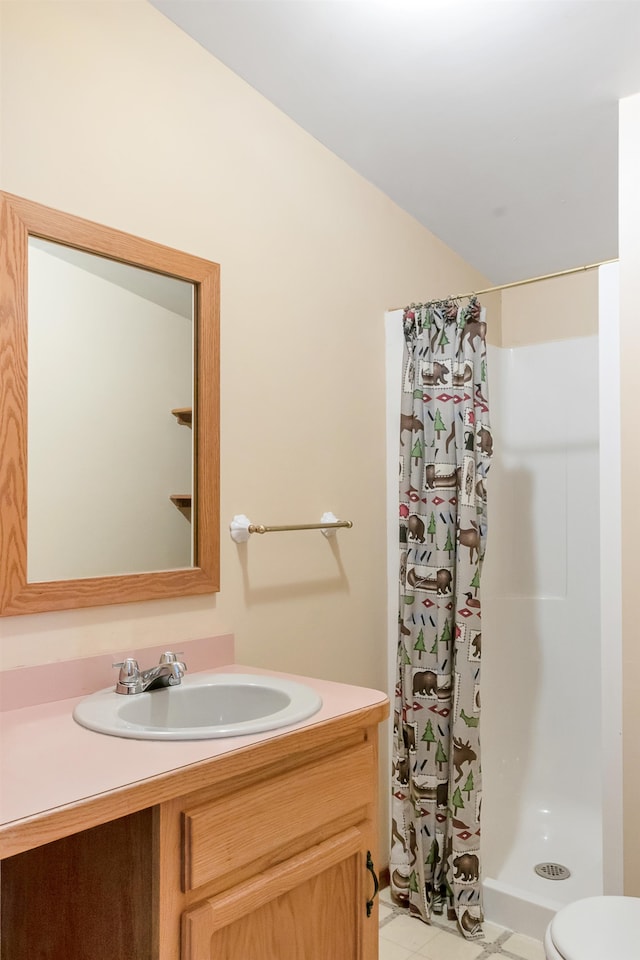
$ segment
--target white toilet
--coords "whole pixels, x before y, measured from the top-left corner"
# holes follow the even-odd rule
[[[600,896],[579,900],[559,910],[547,928],[544,941],[546,960],[640,960],[640,898],[617,896]]]

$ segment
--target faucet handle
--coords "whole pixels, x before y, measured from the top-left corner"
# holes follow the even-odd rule
[[[139,680],[139,666],[137,660],[133,658],[128,658],[121,662],[112,663],[113,668],[119,667],[120,671],[118,683],[131,685],[137,683]]]
[[[165,651],[161,656],[159,662],[161,664],[166,664],[177,663],[184,672],[186,672],[187,668],[185,663],[178,660],[178,657],[183,656],[183,653],[181,652],[176,653],[171,651]]]
[[[167,650],[161,656],[159,662],[162,663],[168,663],[175,662],[179,656],[183,656],[183,652],[174,652]]]

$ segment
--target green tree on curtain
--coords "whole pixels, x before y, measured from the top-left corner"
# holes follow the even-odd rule
[[[396,690],[392,790],[393,820],[402,827],[393,838],[390,864],[392,894],[425,922],[445,909],[457,919],[462,933],[469,939],[481,938],[483,917],[480,878],[480,818],[482,781],[480,769],[479,706],[475,695],[480,679],[479,648],[469,646],[480,633],[480,579],[487,532],[485,486],[492,448],[486,382],[485,309],[473,298],[463,306],[454,300],[409,307],[403,317],[405,340],[402,415],[413,427],[409,444],[401,445],[400,518],[400,636]],[[423,390],[422,370],[433,369],[436,356],[444,378],[437,396]],[[454,387],[452,371],[471,368],[472,381]],[[416,730],[410,751],[403,736],[403,724]],[[414,529],[424,529],[427,538],[412,538],[409,516]],[[476,478],[461,489],[462,478]]]

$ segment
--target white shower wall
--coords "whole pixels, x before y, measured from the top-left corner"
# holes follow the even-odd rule
[[[512,349],[490,348],[489,366],[494,453],[489,485],[489,538],[482,583],[484,629],[482,694],[483,798],[483,855],[487,914],[490,918],[538,936],[547,913],[534,911],[532,921],[509,913],[518,903],[502,901],[504,893],[551,910],[580,897],[603,892],[603,839],[600,644],[600,567],[598,337],[587,337]],[[573,874],[569,880],[553,881],[536,876],[534,865],[547,860],[567,865]]]

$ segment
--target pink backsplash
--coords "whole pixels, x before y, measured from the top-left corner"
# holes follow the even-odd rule
[[[112,664],[128,657],[137,659],[142,670],[158,663],[160,655],[169,648],[180,654],[190,673],[234,664],[234,635],[224,635],[151,647],[122,650],[110,654],[20,668],[0,672],[0,712],[18,709],[35,705],[84,696],[116,683],[117,673]]]

